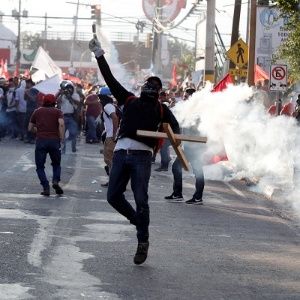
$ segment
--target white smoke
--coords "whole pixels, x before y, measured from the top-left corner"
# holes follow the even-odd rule
[[[98,26],[97,29],[97,36],[101,44],[101,45],[105,52],[105,57],[111,69],[112,73],[119,82],[126,88],[130,90],[131,90],[132,87],[130,85],[131,78],[130,77],[124,66],[119,62],[119,58],[118,51],[110,40],[103,32]],[[99,73],[98,76],[99,78]]]
[[[270,116],[261,102],[255,96],[253,89],[246,85],[230,86],[222,92],[210,93],[211,86],[207,85],[204,89],[193,94],[189,100],[180,102],[174,107],[174,112],[180,124],[185,127],[197,126],[200,135],[208,138],[205,152],[199,151],[199,157],[206,165],[214,154],[226,153],[229,161],[222,164],[224,171],[218,172],[212,167],[206,169],[211,171],[207,176],[211,179],[234,179],[249,178],[257,183],[256,191],[264,193],[267,185],[270,193],[275,189],[284,190],[289,193],[289,199],[300,212],[300,201],[296,198],[297,192],[300,188],[300,182],[297,170],[300,170],[299,143],[299,129],[294,118],[283,116]],[[199,145],[199,149],[204,147]]]

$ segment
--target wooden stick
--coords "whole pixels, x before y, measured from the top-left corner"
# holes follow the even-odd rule
[[[207,142],[207,138],[205,137],[200,137],[187,135],[179,134],[174,134],[174,136],[176,140],[192,142],[205,143]],[[156,138],[159,138],[168,139],[168,137],[167,133],[163,132],[158,132],[142,130],[137,130],[137,135],[140,136]]]
[[[183,168],[187,171],[189,171],[189,164],[182,149],[180,145],[177,144],[177,139],[176,141],[175,135],[172,129],[168,123],[163,123],[163,127],[171,143],[171,144],[175,151],[177,156],[181,163]]]

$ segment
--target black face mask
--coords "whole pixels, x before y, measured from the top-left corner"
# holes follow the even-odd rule
[[[153,83],[146,81],[142,87],[141,88],[141,98],[145,97],[148,98],[154,99],[158,99],[159,95],[159,93],[160,87],[159,87],[154,83]]]

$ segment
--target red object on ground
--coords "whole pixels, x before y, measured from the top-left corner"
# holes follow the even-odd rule
[[[276,115],[276,105],[274,104],[270,106],[267,112],[272,115]]]
[[[294,108],[294,104],[292,102],[288,102],[290,103],[285,104],[280,112],[280,115],[293,116]]]

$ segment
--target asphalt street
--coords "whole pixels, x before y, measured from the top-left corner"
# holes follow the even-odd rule
[[[85,144],[83,138],[79,142],[77,153],[71,153],[69,144],[62,160],[62,184],[65,194],[58,198],[53,191],[50,197],[39,196],[41,189],[35,172],[34,157],[34,146],[14,140],[0,141],[0,299],[196,299],[206,299],[211,300],[232,299],[300,299],[300,229],[298,220],[291,214],[287,214],[276,201],[250,191],[245,182],[239,181],[224,182],[207,180],[204,193],[204,205],[188,205],[183,202],[177,203],[165,201],[164,197],[172,192],[172,172],[157,172],[153,170],[149,189],[151,214],[149,258],[142,266],[134,266],[133,259],[137,244],[134,227],[124,218],[116,213],[106,202],[106,190],[100,184],[106,181],[103,158],[99,153],[100,145]],[[184,195],[187,200],[193,193],[193,175],[184,172]],[[134,200],[129,186],[126,192],[128,199]],[[51,165],[47,160],[47,171],[50,176]]]

